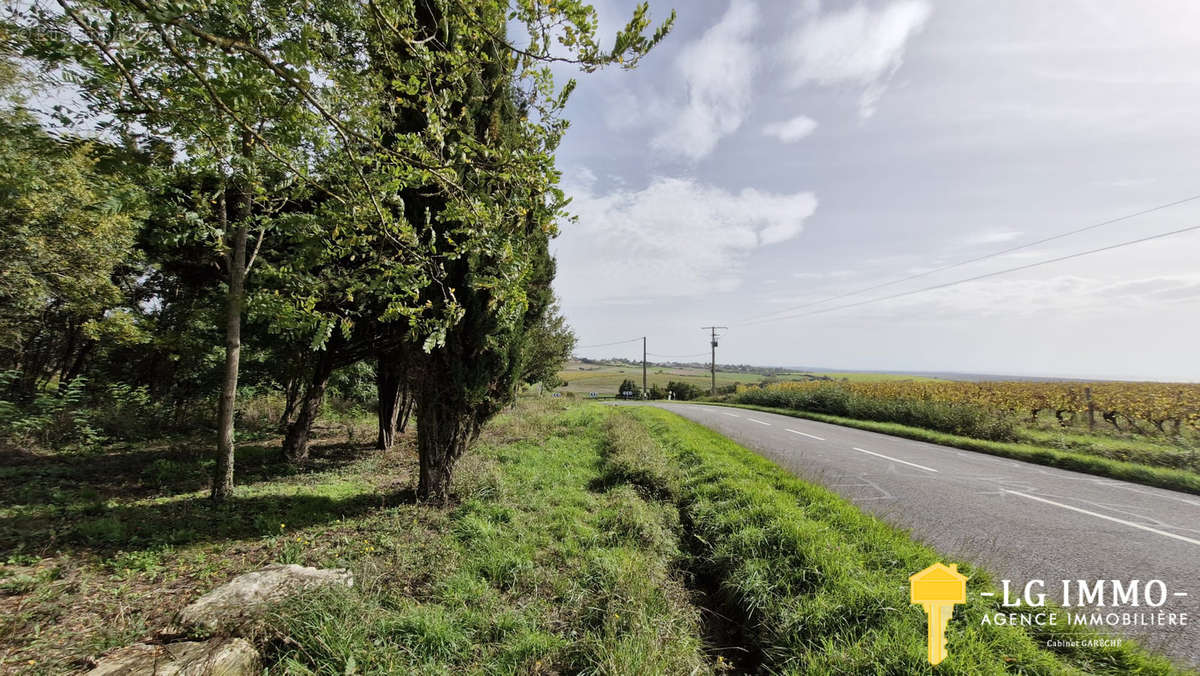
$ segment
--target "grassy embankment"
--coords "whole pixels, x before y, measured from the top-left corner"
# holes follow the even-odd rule
[[[1018,427],[1013,432],[1016,442],[997,441],[949,433],[911,425],[860,419],[814,412],[725,401],[704,403],[739,407],[846,426],[910,439],[968,450],[1194,494],[1200,494],[1200,453],[1146,440],[1114,439],[1098,435],[1059,432]]]
[[[147,448],[91,457],[15,453],[0,471],[0,546],[9,553],[1,577],[0,670],[54,674],[87,667],[87,657],[151,634],[186,602],[237,574],[274,561],[352,568],[356,587],[299,599],[279,608],[254,636],[274,673],[713,673],[759,666],[790,672],[931,673],[924,659],[924,614],[906,601],[907,576],[939,557],[824,489],[803,483],[730,441],[662,411],[617,412],[603,407],[530,402],[494,422],[459,471],[456,504],[443,509],[413,504],[411,438],[386,455],[338,438],[319,442],[312,463],[298,469],[277,463],[270,445],[239,449],[244,480],[230,506],[213,508],[205,498],[202,447]],[[979,627],[978,618],[990,607],[973,594],[988,585],[985,572],[967,568],[973,599],[950,626],[950,657],[938,673],[1170,673],[1170,666],[1129,646],[1055,653],[1038,647],[1044,636],[1016,628]]]

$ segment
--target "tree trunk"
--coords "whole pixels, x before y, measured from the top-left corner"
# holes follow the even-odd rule
[[[401,391],[402,392],[399,407],[399,418],[396,430],[398,434],[404,434],[414,408],[414,400],[411,388],[406,384]]]
[[[377,416],[378,422],[378,433],[376,448],[380,450],[388,450],[392,447],[397,430],[398,421],[401,411],[401,402],[405,397],[404,370],[397,360],[386,357],[376,360],[376,379],[378,398]]]
[[[309,451],[309,439],[312,427],[322,408],[325,390],[333,370],[333,361],[332,346],[327,346],[314,368],[312,379],[305,391],[299,406],[296,418],[289,426],[283,446],[284,457],[289,461],[294,462],[306,459]]]
[[[456,402],[445,401],[446,397],[439,393],[419,392],[417,398],[417,441],[419,457],[419,479],[417,494],[418,500],[446,504],[450,496],[452,474],[456,463],[476,436],[477,428],[472,416],[464,406]]]
[[[302,376],[297,374],[287,380],[285,387],[285,404],[278,423],[279,430],[286,433],[290,423],[301,393],[302,385]]]
[[[236,392],[239,372],[241,319],[243,311],[247,236],[247,221],[239,218],[239,224],[233,235],[232,249],[229,259],[229,287],[226,316],[226,352],[224,378],[218,409],[218,419],[217,460],[211,497],[218,501],[224,500],[232,493],[234,468],[234,420]]]

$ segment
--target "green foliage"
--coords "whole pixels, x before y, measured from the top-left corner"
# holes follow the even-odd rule
[[[635,384],[633,380],[629,378],[625,378],[618,387],[616,392],[616,396],[630,398],[638,398],[640,394],[640,387]]]
[[[558,373],[568,359],[577,341],[573,332],[567,324],[556,303],[545,309],[528,331],[525,343],[524,367],[521,377],[522,381],[529,384],[540,383],[550,389],[567,384],[559,378]]]
[[[137,264],[133,246],[137,226],[145,214],[144,194],[120,169],[112,150],[95,143],[50,135],[19,107],[0,110],[0,260],[4,260],[4,272],[0,277],[0,367],[20,370],[21,378],[9,384],[11,390],[27,399],[56,375],[69,379],[77,375],[89,351],[101,341],[110,344],[136,344],[144,338],[129,314],[119,308],[126,302],[116,280]]]
[[[697,399],[708,393],[705,390],[691,383],[679,381],[670,381],[665,388],[672,393],[674,399],[684,401]]]
[[[30,444],[48,448],[92,450],[105,439],[90,411],[86,407],[86,379],[79,377],[63,387],[52,386],[38,393],[32,400],[16,401],[0,397],[0,440],[21,444]],[[0,372],[0,392],[11,391],[11,384],[19,380],[21,373],[14,371]]]

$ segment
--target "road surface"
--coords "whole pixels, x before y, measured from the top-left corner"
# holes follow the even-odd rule
[[[972,562],[993,571],[998,587],[1003,579],[1011,580],[1013,596],[1018,597],[1029,580],[1044,580],[1047,597],[1062,603],[1062,580],[1117,580],[1164,581],[1166,602],[1158,607],[1105,606],[1102,611],[1148,615],[1187,614],[1185,626],[1122,626],[1114,630],[1136,636],[1146,646],[1192,668],[1200,666],[1200,496],[1166,490],[825,423],[731,407],[653,403],[729,437],[805,479],[820,483],[888,522],[910,530],[914,536],[947,556],[949,562]],[[1156,585],[1150,599],[1157,603],[1161,594]]]

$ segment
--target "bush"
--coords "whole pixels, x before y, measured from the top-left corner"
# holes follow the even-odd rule
[[[1011,418],[972,404],[940,402],[914,398],[885,398],[866,395],[832,384],[806,389],[759,388],[743,390],[732,399],[736,403],[781,408],[883,422],[891,422],[976,438],[1008,442],[1014,438],[1014,425]]]
[[[98,428],[92,417],[92,412],[84,407],[86,380],[80,376],[63,387],[52,386],[41,392],[31,401],[23,403],[0,398],[0,439],[12,443],[35,445],[50,448],[92,449],[104,440],[104,436]],[[9,391],[10,385],[19,374],[12,371],[0,372],[0,391]]]
[[[674,399],[684,401],[697,399],[703,396],[706,392],[700,388],[692,384],[685,382],[670,381],[667,385],[666,389],[673,393]]]

